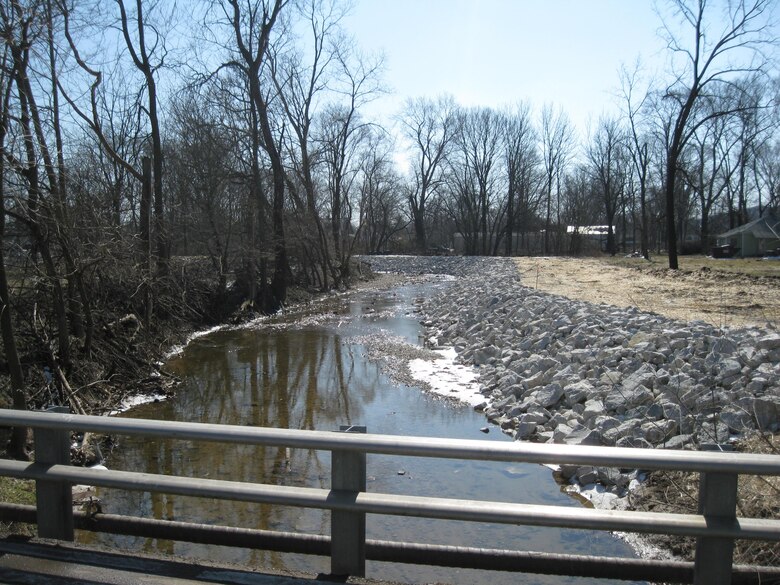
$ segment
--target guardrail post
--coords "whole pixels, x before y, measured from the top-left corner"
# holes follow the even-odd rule
[[[699,499],[699,513],[704,515],[707,525],[730,524],[736,522],[736,510],[738,475],[731,473],[708,472],[700,474]],[[698,537],[696,546],[694,576],[694,585],[731,585],[734,540],[729,538]]]
[[[365,576],[365,514],[361,513],[333,510],[331,514],[331,575]],[[334,449],[332,456],[331,489],[352,492],[356,498],[358,493],[366,491],[366,453]],[[366,432],[366,426],[340,426],[340,432]]]
[[[74,525],[72,505],[72,486],[67,482],[43,480],[36,480],[37,531],[39,537],[70,541],[74,541]],[[70,435],[68,430],[38,428],[34,429],[35,463],[43,465],[70,464]],[[68,407],[51,407],[45,412],[62,413],[68,413]]]

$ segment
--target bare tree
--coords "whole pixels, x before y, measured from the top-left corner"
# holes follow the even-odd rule
[[[549,237],[552,226],[553,200],[553,190],[572,153],[574,145],[574,130],[567,115],[560,109],[554,110],[553,106],[548,104],[543,108],[541,116],[541,147],[545,179],[544,239],[543,254],[550,254],[550,241]]]
[[[11,70],[19,109],[19,130],[24,147],[23,153],[16,157],[7,148],[4,153],[7,159],[26,183],[27,197],[24,216],[19,216],[30,230],[36,254],[40,254],[46,275],[51,284],[52,298],[57,324],[57,346],[59,362],[67,371],[71,364],[70,337],[65,295],[52,249],[55,243],[57,231],[52,229],[52,224],[60,215],[59,183],[44,129],[44,123],[30,76],[31,61],[38,42],[45,29],[44,6],[41,2],[29,7],[23,6],[16,0],[0,4],[0,27],[12,64]],[[43,163],[43,174],[40,168],[39,152]],[[47,191],[55,196],[49,199],[45,196]]]
[[[148,13],[160,7],[155,3],[151,4],[136,0],[134,12],[128,13],[126,0],[115,0],[119,10],[121,32],[134,65],[143,76],[145,84],[144,90],[147,97],[146,114],[148,118],[151,138],[151,157],[152,161],[154,225],[156,240],[156,257],[158,274],[167,274],[170,254],[169,239],[165,225],[163,186],[163,153],[156,79],[157,72],[163,67],[166,55],[164,39],[159,30],[148,22]]]
[[[733,122],[729,127],[736,146],[734,150],[736,171],[734,175],[735,185],[729,185],[729,191],[736,192],[737,206],[736,215],[730,210],[730,217],[736,216],[736,223],[743,224],[750,220],[748,208],[754,185],[752,180],[755,175],[751,171],[754,167],[757,154],[762,144],[768,140],[771,131],[777,127],[773,106],[777,99],[774,93],[767,94],[766,89],[759,79],[753,78],[741,79],[729,87],[726,98],[737,101],[733,107],[739,110],[732,116]]]
[[[505,255],[509,256],[513,254],[514,232],[520,224],[519,217],[530,215],[532,210],[529,204],[533,192],[539,161],[537,147],[537,135],[532,123],[529,103],[521,102],[512,110],[507,113],[504,121],[503,132],[504,163],[506,172],[507,197],[506,202]]]
[[[639,212],[640,236],[640,248],[642,255],[646,260],[650,259],[649,241],[648,194],[649,168],[651,151],[647,146],[651,136],[647,129],[642,127],[647,124],[643,114],[648,102],[649,90],[637,95],[639,80],[639,63],[632,73],[623,67],[620,73],[622,95],[625,106],[625,115],[628,121],[628,149],[634,175],[639,188],[640,207]]]
[[[152,86],[145,89],[149,104],[146,108],[125,96],[107,96],[103,86],[104,74],[86,62],[72,33],[72,12],[69,3],[58,0],[58,7],[63,20],[64,35],[69,49],[78,67],[90,80],[88,109],[70,94],[73,88],[66,88],[61,79],[57,79],[56,88],[66,100],[77,118],[85,122],[99,144],[102,153],[110,159],[114,204],[114,213],[117,224],[121,222],[120,199],[126,173],[141,185],[137,224],[140,246],[137,252],[143,280],[139,288],[143,302],[144,322],[149,325],[154,311],[154,263],[158,274],[165,274],[168,269],[168,241],[165,231],[162,186],[162,151],[155,81],[156,70],[163,64],[151,65],[150,56],[156,52],[156,41],[151,49],[147,49],[144,30],[147,26],[142,11],[134,16],[138,29],[139,49],[135,47],[128,14],[119,0],[115,0],[120,8],[120,28],[135,65],[145,76],[144,86],[152,80]],[[156,165],[149,156],[140,154],[148,142],[141,138],[142,119],[144,110],[150,122],[152,140],[151,149]],[[129,101],[131,107],[121,108],[122,115],[117,115],[116,102]],[[156,235],[156,255],[152,244],[153,230]],[[159,39],[159,32],[152,26],[154,39]],[[152,226],[153,206],[156,218]]]
[[[617,251],[614,228],[615,219],[625,186],[625,137],[617,119],[611,118],[601,118],[595,133],[591,138],[587,151],[587,156],[593,178],[598,186],[607,224],[607,251],[613,256]]]
[[[407,101],[401,120],[403,134],[412,145],[412,162],[413,182],[409,191],[409,202],[412,221],[414,225],[415,243],[418,251],[424,251],[426,247],[426,207],[437,192],[441,184],[441,176],[444,169],[444,162],[452,146],[455,135],[455,102],[451,96],[441,96],[436,100],[421,98]]]
[[[401,197],[401,179],[393,169],[392,152],[393,145],[384,131],[374,130],[367,140],[361,162],[360,211],[360,223],[363,227],[363,239],[366,250],[370,253],[381,253],[387,249],[391,238],[406,228],[408,223],[404,216],[404,203]]]
[[[468,165],[472,167],[478,191],[479,229],[481,236],[481,255],[488,255],[494,252],[491,245],[491,237],[494,230],[489,228],[491,215],[497,212],[493,200],[496,195],[496,185],[499,178],[498,174],[500,161],[499,157],[501,142],[502,119],[494,110],[486,108],[482,108],[469,111],[466,116],[466,124],[459,138],[463,143]]]
[[[775,3],[771,0],[741,0],[727,3],[719,26],[714,8],[705,0],[671,0],[674,15],[681,20],[685,33],[676,33],[670,18],[664,20],[664,28],[677,72],[675,78],[663,93],[663,99],[672,102],[667,138],[664,189],[666,209],[667,240],[669,268],[678,269],[677,230],[675,215],[675,193],[681,155],[699,126],[711,118],[732,114],[746,106],[737,106],[705,112],[698,107],[701,99],[718,86],[731,84],[735,76],[751,72],[760,72],[766,61],[761,51],[774,40],[770,37],[769,19]],[[736,59],[750,52],[755,60]]]
[[[289,0],[222,0],[220,4],[224,17],[224,22],[231,31],[234,57],[227,65],[238,69],[246,80],[248,96],[253,113],[260,128],[263,148],[270,162],[272,189],[271,217],[272,221],[274,258],[274,272],[271,284],[273,303],[278,306],[285,302],[291,273],[287,251],[284,223],[286,176],[280,144],[276,134],[269,103],[271,98],[263,89],[261,84],[273,30]],[[260,168],[253,162],[252,189],[258,189],[260,182]],[[254,282],[253,271],[249,281]]]
[[[444,200],[444,208],[463,239],[463,252],[467,255],[479,255],[479,208],[477,195],[478,189],[473,168],[469,165],[458,151],[454,150],[448,158],[447,163],[447,173],[443,184],[444,196],[439,198]]]
[[[336,287],[341,286],[350,275],[350,259],[361,225],[357,226],[350,238],[349,233],[354,209],[350,191],[358,172],[357,154],[359,149],[370,134],[370,125],[363,121],[359,113],[360,107],[375,98],[381,90],[378,75],[383,65],[382,58],[373,59],[365,56],[350,48],[348,43],[343,43],[335,55],[340,67],[338,82],[334,84],[334,90],[342,98],[329,106],[323,116],[322,130],[318,139],[321,148],[329,200],[331,235],[334,247],[336,264],[333,276]]]
[[[757,185],[759,209],[761,210],[765,208],[774,209],[780,207],[780,143],[777,139],[773,142],[762,144],[758,150],[755,162],[754,173]]]
[[[563,191],[561,216],[568,226],[572,226],[572,231],[567,230],[568,238],[568,248],[565,252],[570,255],[577,255],[586,250],[587,240],[583,235],[580,228],[597,224],[603,213],[600,198],[597,193],[599,189],[593,175],[592,169],[581,163],[565,175],[563,182]]]
[[[683,175],[694,191],[697,197],[700,215],[700,239],[703,250],[707,251],[710,238],[710,219],[713,208],[721,199],[731,181],[734,169],[729,167],[729,161],[735,142],[728,139],[727,130],[730,120],[726,117],[717,117],[700,126],[692,138],[690,148],[691,168],[683,169]]]
[[[2,99],[0,110],[0,329],[10,377],[13,408],[20,410],[27,410],[27,394],[25,390],[24,374],[18,353],[13,322],[13,316],[4,251],[4,241],[6,218],[6,199],[5,154],[12,83],[10,71],[7,45],[2,56],[2,67],[0,67],[0,87]],[[14,427],[7,451],[13,458],[25,460],[29,458],[26,447],[27,429],[23,427]]]
[[[178,196],[175,207],[179,210],[181,218],[173,234],[179,233],[185,253],[192,254],[191,246],[198,245],[194,253],[201,254],[207,252],[218,280],[218,294],[225,294],[229,274],[233,237],[241,220],[237,211],[238,203],[232,180],[235,169],[234,159],[236,150],[232,136],[221,123],[222,112],[209,106],[210,98],[188,91],[178,100],[172,104],[172,152],[168,163],[167,176],[171,177],[173,184],[169,189],[169,197]],[[197,236],[193,239],[188,232],[190,226]]]
[[[324,99],[332,88],[339,64],[338,53],[347,50],[342,46],[347,40],[341,33],[340,24],[346,12],[345,7],[335,0],[308,0],[299,4],[300,16],[309,35],[307,48],[294,45],[270,46],[269,61],[271,78],[275,86],[284,112],[291,130],[289,158],[293,173],[304,194],[302,199],[298,194],[298,189],[292,186],[290,190],[291,195],[306,218],[304,222],[310,227],[301,235],[311,242],[311,253],[319,257],[321,282],[324,289],[329,288],[329,274],[334,271],[332,246],[320,215],[315,170],[319,157],[312,135],[312,127],[316,109],[320,101]]]

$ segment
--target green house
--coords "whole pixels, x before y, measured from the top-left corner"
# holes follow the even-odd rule
[[[719,246],[730,246],[737,249],[736,256],[740,257],[761,256],[774,253],[780,246],[780,220],[773,213],[767,213],[760,218],[721,234],[717,238]]]

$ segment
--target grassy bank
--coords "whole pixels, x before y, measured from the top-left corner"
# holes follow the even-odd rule
[[[780,278],[780,260],[764,260],[760,258],[748,258],[716,259],[709,256],[699,255],[679,256],[679,266],[681,271],[690,272],[712,271],[730,275],[760,277]],[[607,256],[601,257],[604,261],[610,264],[650,271],[668,269],[668,258],[663,255],[652,255],[650,261],[640,258],[634,258],[617,255],[613,257]]]
[[[0,501],[7,503],[30,505],[35,505],[36,501],[35,488],[35,483],[31,480],[22,480],[6,477],[0,477]],[[37,533],[35,527],[27,524],[19,523],[10,523],[0,522],[0,538],[12,534],[22,536],[33,536]]]

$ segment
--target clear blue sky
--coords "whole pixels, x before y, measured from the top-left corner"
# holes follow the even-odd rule
[[[344,24],[365,52],[384,52],[387,66],[385,79],[395,93],[372,106],[377,115],[387,115],[398,108],[407,97],[428,96],[450,93],[463,105],[501,106],[523,99],[529,100],[536,111],[549,102],[562,106],[583,136],[590,117],[595,122],[601,113],[615,110],[615,93],[619,85],[618,70],[622,62],[632,67],[639,54],[650,70],[665,63],[664,43],[657,33],[660,23],[651,0],[355,0],[354,9]]]

